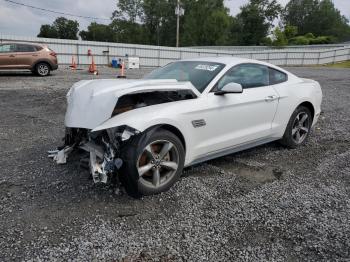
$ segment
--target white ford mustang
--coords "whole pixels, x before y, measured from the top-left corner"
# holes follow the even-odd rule
[[[88,165],[95,182],[106,182],[111,178],[118,178],[130,194],[137,195],[146,195],[160,193],[170,188],[179,178],[184,167],[276,140],[288,147],[293,148],[305,143],[321,112],[322,91],[318,82],[300,78],[274,65],[254,60],[229,57],[216,57],[185,60],[174,62],[154,71],[141,80],[116,79],[112,80],[85,80],[74,84],[67,95],[67,110],[65,118],[66,133],[63,146],[49,153],[58,163],[65,163],[69,152],[86,152]]]

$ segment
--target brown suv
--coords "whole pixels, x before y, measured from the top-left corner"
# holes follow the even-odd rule
[[[50,49],[46,46],[38,44],[20,43],[4,43],[0,45],[0,70],[19,69],[27,69],[40,76],[45,76],[49,75],[51,70],[55,70],[58,68],[57,57],[56,53]]]

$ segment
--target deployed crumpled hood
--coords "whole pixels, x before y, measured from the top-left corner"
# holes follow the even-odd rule
[[[114,79],[104,79],[100,80],[85,80],[78,82],[72,86],[67,95],[67,109],[65,117],[65,126],[68,127],[93,129],[111,117],[114,108],[118,100],[118,98],[126,94],[147,92],[154,91],[189,90],[198,96],[200,94],[196,88],[189,82],[178,82],[175,80],[136,80]]]

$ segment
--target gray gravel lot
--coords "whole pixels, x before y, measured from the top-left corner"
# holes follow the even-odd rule
[[[70,259],[80,261],[102,260],[147,261],[284,261],[307,260],[315,261],[350,260],[350,135],[350,69],[312,68],[288,68],[299,76],[319,80],[324,91],[323,114],[307,145],[295,150],[288,150],[274,143],[214,160],[186,169],[182,178],[168,193],[136,200],[126,196],[117,196],[109,186],[94,185],[86,171],[80,169],[76,160],[66,165],[58,166],[48,159],[46,152],[59,144],[64,131],[65,94],[70,86],[79,79],[104,78],[116,77],[117,71],[108,68],[100,70],[100,76],[92,76],[83,71],[58,70],[46,78],[38,78],[26,73],[0,73],[0,261],[27,260],[41,261],[54,260],[61,261]],[[128,71],[128,77],[139,77],[149,70]]]

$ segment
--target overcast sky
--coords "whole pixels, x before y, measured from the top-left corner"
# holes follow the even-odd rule
[[[0,0],[0,33],[27,36],[36,36],[39,32],[40,25],[45,24],[51,24],[59,15],[54,14],[32,9],[27,7],[16,5]],[[116,5],[116,0],[14,0],[17,2],[62,12],[66,12],[86,16],[105,18],[109,18]],[[336,6],[346,17],[350,18],[350,0],[333,0]],[[231,14],[235,14],[239,12],[239,7],[249,0],[225,0],[227,6],[231,9]],[[91,20],[80,18],[72,18],[80,22],[80,30],[85,29]],[[285,5],[289,0],[278,0],[281,4]],[[96,22],[106,23],[106,21],[100,20]]]

